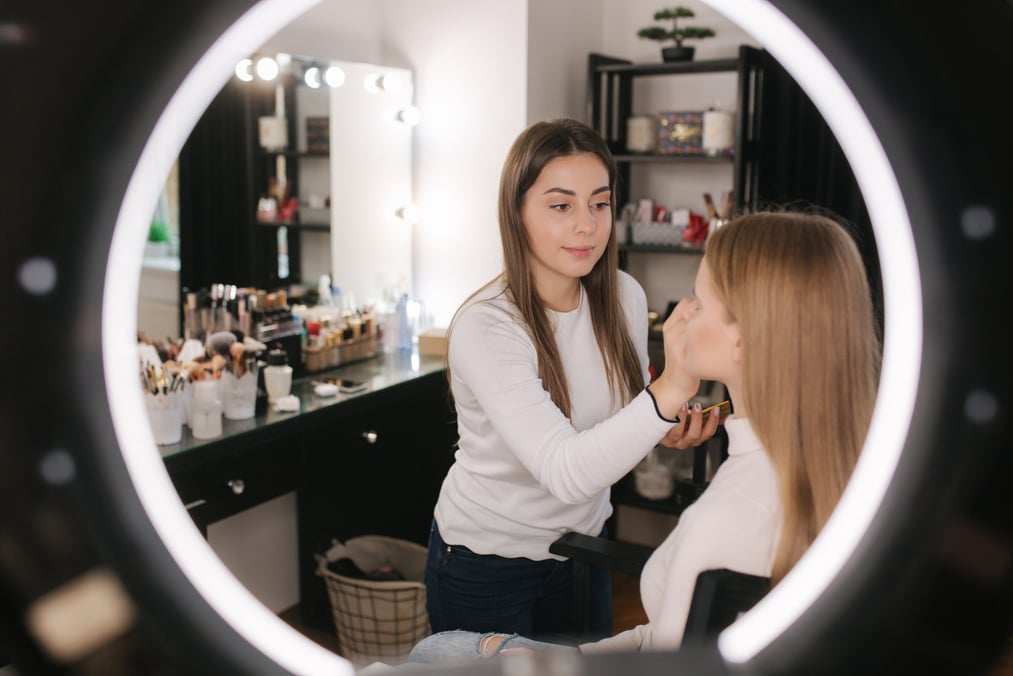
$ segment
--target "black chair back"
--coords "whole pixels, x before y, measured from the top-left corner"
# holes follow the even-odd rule
[[[770,590],[771,582],[769,578],[752,575],[726,569],[714,569],[698,574],[682,643],[703,642],[715,639],[718,633],[735,621],[739,615],[750,609]]]

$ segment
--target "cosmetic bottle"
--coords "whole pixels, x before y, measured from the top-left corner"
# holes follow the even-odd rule
[[[267,355],[267,365],[264,370],[264,386],[267,392],[269,401],[275,401],[290,394],[291,389],[293,368],[287,364],[287,354],[285,350],[279,348],[270,350]]]

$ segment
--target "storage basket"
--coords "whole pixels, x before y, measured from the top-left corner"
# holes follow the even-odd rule
[[[427,548],[413,542],[382,536],[368,535],[349,539],[343,544],[335,540],[325,554],[317,554],[317,573],[325,582],[342,655],[354,663],[381,661],[390,663],[402,661],[417,642],[431,633],[425,606],[426,595],[423,581]],[[389,566],[402,573],[403,580],[381,580],[359,579],[338,574],[328,568],[328,563],[348,557],[360,570],[368,572]]]

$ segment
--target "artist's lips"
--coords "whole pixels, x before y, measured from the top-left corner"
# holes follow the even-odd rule
[[[588,247],[563,247],[566,252],[577,258],[587,258],[591,256],[594,250],[594,247],[586,246]]]

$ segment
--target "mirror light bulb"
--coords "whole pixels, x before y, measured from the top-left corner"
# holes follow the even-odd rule
[[[270,81],[274,79],[278,76],[280,69],[276,60],[270,57],[261,57],[256,64],[256,70],[257,76],[263,80]]]
[[[395,212],[396,216],[408,224],[413,224],[417,222],[421,215],[421,211],[419,207],[410,203],[398,208]]]
[[[391,92],[395,92],[399,90],[401,86],[401,80],[396,73],[388,73],[378,77],[377,84],[380,90]]]
[[[328,85],[333,88],[341,87],[345,80],[345,74],[343,69],[337,66],[329,66],[324,73],[324,79]]]
[[[245,82],[253,81],[252,65],[253,65],[251,58],[243,58],[235,65],[235,73],[238,79]]]
[[[399,111],[398,115],[398,119],[403,123],[410,127],[414,127],[420,123],[422,114],[420,109],[418,107],[410,105]]]
[[[320,69],[315,66],[306,69],[304,76],[304,81],[307,86],[315,89],[321,87],[321,76]]]

